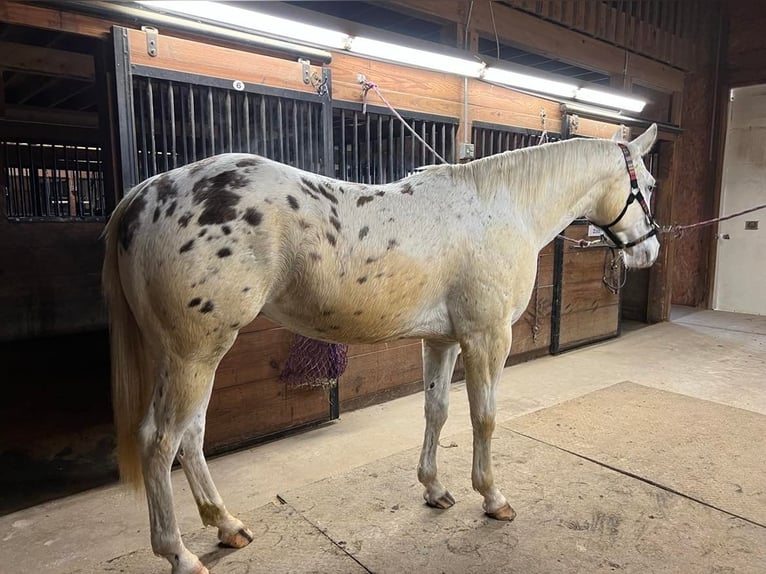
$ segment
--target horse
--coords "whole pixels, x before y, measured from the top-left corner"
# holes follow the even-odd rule
[[[203,524],[217,527],[220,544],[240,549],[253,540],[252,532],[227,510],[212,480],[203,453],[205,417],[218,363],[234,342],[240,329],[261,314],[298,334],[333,343],[373,343],[408,337],[422,338],[426,428],[417,471],[427,505],[445,510],[456,502],[437,476],[436,452],[440,434],[447,417],[450,381],[458,353],[462,351],[473,432],[472,486],[483,498],[483,511],[495,520],[512,521],[516,514],[494,482],[491,457],[496,387],[511,346],[511,327],[527,307],[535,282],[538,252],[575,218],[582,216],[602,228],[629,267],[649,267],[658,255],[657,225],[649,209],[654,180],[641,159],[655,143],[657,128],[653,125],[630,143],[604,139],[573,139],[494,155],[467,163],[430,166],[396,182],[380,185],[344,182],[248,154],[224,153],[151,177],[128,192],[117,205],[105,229],[105,254],[102,276],[110,317],[113,405],[121,480],[146,491],[153,553],[170,561],[173,574],[203,574],[209,571],[182,542],[173,507],[170,472],[176,456],[187,478]]]

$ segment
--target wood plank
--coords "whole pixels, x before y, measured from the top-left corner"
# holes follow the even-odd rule
[[[68,32],[82,35],[106,38],[111,32],[111,26],[115,23],[109,21],[78,14],[15,1],[0,2],[0,21],[7,23],[46,29],[58,32]]]
[[[403,346],[349,357],[348,370],[340,377],[339,390],[341,412],[346,411],[381,402],[402,394],[409,394],[422,388],[422,349],[420,341]]]
[[[579,117],[577,130],[576,134],[592,137],[609,139],[620,129],[619,125],[607,122],[600,121],[587,118]]]
[[[284,328],[268,329],[270,330],[245,332],[240,334],[232,347],[222,360],[217,371],[216,389],[240,385],[259,384],[264,381],[278,380],[293,344],[295,334]]]
[[[239,80],[245,83],[278,87],[306,93],[315,93],[314,88],[303,82],[302,65],[298,62],[230,48],[164,35],[160,35],[158,41],[159,48],[157,57],[149,56],[146,50],[146,33],[139,30],[128,30],[131,62],[135,64],[232,80]],[[320,66],[311,66],[311,70],[321,76],[322,71]]]
[[[542,109],[546,114],[546,128],[551,132],[560,133],[562,128],[561,114],[559,104],[550,100],[521,93],[508,88],[493,85],[477,80],[469,80],[469,117],[471,122],[478,121],[521,128],[541,129],[540,113]]]
[[[277,380],[269,380],[258,384],[242,385],[226,388],[214,388],[207,414],[205,448],[207,452],[217,452],[244,445],[271,435],[308,424],[329,420],[329,404],[326,391],[320,388],[308,389],[290,389]]]
[[[615,305],[603,306],[593,309],[582,310],[570,313],[562,317],[559,339],[562,350],[567,347],[617,335],[619,331],[619,305]]]
[[[363,74],[367,79],[378,84],[385,98],[397,109],[410,110],[458,118],[462,115],[463,79],[455,75],[419,69],[366,59],[343,53],[334,53],[331,66],[333,75],[333,99],[361,103],[361,86],[358,80],[359,74]],[[370,93],[369,104],[382,105],[375,94]]]
[[[667,235],[661,239],[659,256],[648,273],[647,300],[646,318],[648,322],[654,323],[669,320],[672,300],[672,272],[675,252],[673,240]],[[661,141],[659,145],[659,169],[656,175],[658,189],[662,191],[656,195],[654,209],[656,217],[661,221],[675,221],[673,208],[675,171],[677,167],[676,154],[677,142],[669,142]]]
[[[20,43],[0,41],[0,53],[3,53],[3,57],[0,61],[0,69],[10,71],[93,82],[95,78],[95,67],[94,60],[92,55],[78,53]]]

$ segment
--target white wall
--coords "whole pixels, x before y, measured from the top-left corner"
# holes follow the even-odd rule
[[[729,110],[729,119],[725,145],[721,203],[721,215],[732,213],[766,202],[766,85],[733,89]],[[766,209],[719,224],[719,236],[726,234],[730,236],[729,240],[718,238],[717,243],[717,259],[714,298],[714,308],[729,311],[766,315]],[[757,221],[759,228],[755,231],[745,229],[745,221]]]

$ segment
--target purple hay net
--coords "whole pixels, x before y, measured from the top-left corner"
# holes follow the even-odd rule
[[[280,376],[280,380],[293,387],[323,387],[328,388],[336,385],[339,378],[345,370],[347,365],[347,345],[328,343],[301,336],[296,334],[291,349]]]

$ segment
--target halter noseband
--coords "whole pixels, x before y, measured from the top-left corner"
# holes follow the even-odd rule
[[[633,163],[628,147],[625,144],[617,143],[623,153],[630,180],[631,192],[622,210],[616,219],[607,225],[594,224],[601,229],[617,249],[624,249],[632,247],[641,243],[656,235],[660,227],[653,217],[646,201],[639,187]],[[634,240],[624,244],[610,228],[619,223],[626,213],[629,207],[634,201],[638,201],[644,212],[647,221],[651,228],[649,232]]]

